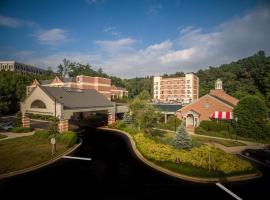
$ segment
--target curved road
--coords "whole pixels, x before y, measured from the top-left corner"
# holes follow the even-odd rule
[[[9,178],[0,180],[0,191],[1,199],[8,198],[17,197],[31,199],[48,198],[52,199],[59,197],[62,199],[67,197],[92,199],[153,199],[235,199],[214,184],[197,184],[169,177],[158,172],[146,166],[133,155],[126,137],[117,133],[112,133],[108,131],[94,130],[88,129],[83,136],[83,145],[71,156],[89,157],[93,159],[90,161],[66,159],[62,159],[51,165],[35,171]],[[224,183],[223,185],[243,199],[259,199],[268,195],[268,187],[270,183],[269,169],[260,168],[266,176],[257,180],[234,183]]]

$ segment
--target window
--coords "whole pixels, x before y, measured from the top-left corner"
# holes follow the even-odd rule
[[[205,103],[204,106],[205,109],[208,109],[209,107],[209,103]]]
[[[46,106],[44,102],[40,100],[36,100],[32,102],[31,107],[32,108],[37,108],[46,109]]]

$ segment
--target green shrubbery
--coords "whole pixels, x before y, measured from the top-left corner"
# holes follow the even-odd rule
[[[51,134],[49,131],[45,130],[38,130],[40,131],[36,131],[34,135],[35,137],[44,138],[48,138],[55,137],[58,143],[59,142],[60,142],[64,144],[68,147],[70,147],[74,145],[78,140],[77,134],[75,132],[71,131],[63,132],[64,133]]]
[[[44,138],[49,138],[50,134],[47,130],[39,130],[35,132],[34,135],[35,137]]]
[[[176,119],[175,116],[169,116],[167,120],[167,123],[161,122],[158,124],[158,128],[163,129],[175,131],[175,128],[179,126],[181,123],[181,119],[180,121],[177,117]]]
[[[216,122],[218,121],[203,121],[200,123],[200,127],[206,131],[214,131],[218,132],[225,131],[231,133],[235,133],[235,130],[234,129],[229,122],[220,121]]]
[[[31,131],[31,128],[19,127],[14,127],[9,131],[17,133],[26,133]]]
[[[69,131],[65,132],[61,134],[59,134],[60,136],[60,142],[61,142],[67,145],[68,147],[72,146],[77,143],[78,138],[76,133],[72,131]]]
[[[231,174],[254,170],[251,164],[245,161],[241,160],[235,156],[224,152],[216,148],[205,145],[199,146],[201,147],[194,148],[190,151],[180,150],[174,149],[171,145],[159,144],[152,140],[146,137],[141,133],[137,133],[134,137],[137,147],[143,155],[147,158],[151,160],[165,162],[175,162],[176,158],[179,158],[181,163],[182,163],[205,169],[208,169],[209,153],[211,160],[211,169],[217,171],[221,172],[225,174]]]
[[[238,120],[236,126],[239,135],[250,138],[261,139],[269,138],[270,134],[270,133],[267,132],[267,116],[268,118],[267,108],[263,100],[262,101],[259,97],[253,96],[246,96],[246,97],[240,100],[240,101],[234,109],[234,113],[238,118]]]

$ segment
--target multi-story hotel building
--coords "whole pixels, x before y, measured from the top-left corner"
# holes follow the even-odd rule
[[[117,91],[113,89],[116,87],[111,87],[111,79],[100,77],[92,77],[83,75],[79,75],[79,76],[68,78],[59,78],[57,75],[54,79],[50,80],[43,80],[39,81],[35,80],[34,81],[31,85],[27,87],[27,94],[29,94],[36,85],[40,85],[50,87],[58,87],[73,88],[83,90],[95,89],[96,90],[102,94],[110,100],[112,96],[117,95],[115,94],[119,94],[120,95],[118,97],[122,98],[123,94],[121,95],[118,93],[121,93],[120,88]],[[123,88],[122,89],[122,94],[124,91],[124,95],[128,96],[127,95],[127,91]]]
[[[19,63],[15,61],[0,61],[0,71],[4,70],[7,71],[13,71],[22,73],[26,73],[36,75],[42,75],[46,73],[46,70],[33,66],[27,64]]]
[[[194,100],[198,99],[199,95],[199,79],[195,74],[191,73],[188,73],[183,77],[164,78],[160,76],[155,76],[153,82],[154,80],[153,87],[154,85],[153,92],[154,90],[153,98],[155,102],[172,102],[189,103],[193,101]]]

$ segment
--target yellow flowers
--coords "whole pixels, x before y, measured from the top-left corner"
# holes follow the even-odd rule
[[[133,136],[137,147],[143,155],[149,159],[159,161],[164,161],[175,162],[177,156],[180,160],[180,164],[185,163],[197,167],[208,169],[209,159],[209,153],[210,155],[211,165],[211,169],[222,172],[226,174],[230,174],[245,171],[252,170],[251,164],[236,157],[236,156],[226,153],[219,149],[209,146],[205,145],[195,148],[190,151],[178,150],[169,145],[161,144],[157,143],[153,140],[149,138],[144,136],[145,135],[141,133],[139,133]]]

